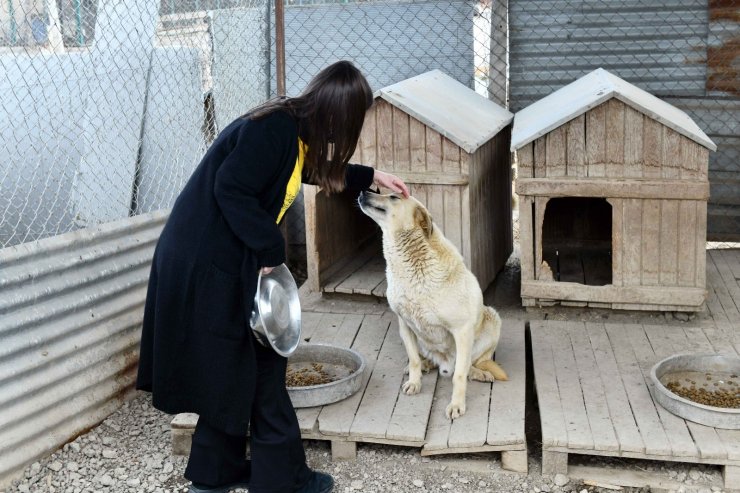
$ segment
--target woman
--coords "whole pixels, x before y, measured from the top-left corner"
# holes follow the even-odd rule
[[[277,225],[299,190],[301,181],[318,184],[331,193],[347,188],[361,190],[375,184],[408,196],[408,189],[399,178],[365,166],[346,164],[356,148],[364,117],[374,98],[363,75],[349,62],[338,62],[322,70],[299,97],[272,100],[231,123],[216,139],[176,200],[155,251],[145,307],[137,388],[153,392],[153,406],[167,413],[193,412],[199,414],[185,477],[193,482],[189,492],[225,492],[248,485],[250,493],[327,493],[334,487],[331,476],[308,469],[296,417],[285,387],[286,358],[256,342],[248,323],[260,269],[266,272],[285,261],[284,240]],[[247,428],[250,432],[250,462],[245,457]]]

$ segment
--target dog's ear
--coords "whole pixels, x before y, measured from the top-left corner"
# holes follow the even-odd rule
[[[416,224],[423,230],[426,237],[428,238],[432,235],[433,231],[433,223],[431,215],[427,211],[421,207],[417,206],[414,211],[414,219]]]

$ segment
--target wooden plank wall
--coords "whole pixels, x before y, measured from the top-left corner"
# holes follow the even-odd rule
[[[613,254],[614,284],[626,286],[670,286],[705,287],[706,247],[704,239],[706,232],[706,202],[693,200],[666,200],[610,199],[614,210],[613,216],[621,222],[621,229],[613,232],[613,252],[619,252],[618,256]],[[614,221],[613,228],[618,224]]]
[[[516,151],[519,166],[518,178],[581,177],[680,179],[699,181],[707,181],[708,149],[641,113],[616,99],[611,99],[581,115]]]
[[[411,189],[411,193],[427,207],[435,223],[449,240],[459,249],[465,260],[484,288],[491,282],[512,251],[510,152],[508,150],[511,127],[501,132],[498,137],[481,146],[474,155],[470,155],[444,136],[382,99],[376,99],[375,104],[367,114],[353,162],[362,163],[404,178]]]
[[[611,99],[517,150],[518,178],[556,179],[571,178],[592,179],[604,179],[604,185],[601,196],[608,197],[613,209],[613,286],[652,286],[705,287],[706,200],[682,200],[659,198],[624,198],[613,195],[614,191],[608,187],[617,180],[649,180],[659,185],[662,180],[672,180],[665,187],[675,187],[678,180],[689,183],[707,183],[708,153],[707,149],[616,99]],[[535,265],[526,267],[526,272],[537,272],[540,256],[539,245],[531,259]],[[546,197],[536,196],[534,219],[545,212],[537,209],[545,206]],[[540,233],[536,229],[530,234],[522,234],[522,241],[537,241]],[[536,219],[533,228],[542,227]]]
[[[352,196],[347,193],[330,195],[313,185],[304,185],[304,193],[306,224],[307,258],[307,268],[312,290],[319,290],[323,284],[324,276],[329,270],[336,269],[344,261],[377,234],[377,226],[354,205]]]
[[[470,221],[463,221],[463,214],[468,219],[470,212],[469,199],[467,187],[444,182],[468,176],[469,156],[448,139],[396,107],[381,99],[376,99],[374,106],[368,111],[358,145],[352,161],[372,166],[380,170],[396,174],[405,179],[410,187],[412,195],[427,207],[435,223],[462,253],[466,261],[470,266],[470,231],[463,227]],[[407,177],[425,175],[438,178],[438,184],[423,183],[423,179],[412,180]]]
[[[470,229],[472,264],[482,288],[485,289],[505,264],[513,248],[512,212],[511,207],[511,165],[509,147],[511,127],[509,126],[480,148],[471,156],[470,173],[470,216],[473,220]]]

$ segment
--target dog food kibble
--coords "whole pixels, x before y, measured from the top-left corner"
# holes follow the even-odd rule
[[[722,388],[715,390],[709,390],[705,388],[697,388],[693,386],[690,388],[685,387],[679,382],[673,381],[666,384],[666,388],[672,392],[682,397],[697,403],[715,407],[740,409],[740,390],[736,386],[732,388]],[[713,386],[722,387],[720,382],[715,382]],[[728,381],[728,387],[735,382]]]
[[[306,367],[298,369],[289,366],[286,372],[286,387],[302,387],[325,384],[334,381],[324,369],[322,364],[312,362],[311,367]]]

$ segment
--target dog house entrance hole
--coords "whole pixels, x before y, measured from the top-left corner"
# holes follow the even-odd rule
[[[382,237],[380,229],[374,221],[361,212],[357,204],[356,194],[347,192],[322,197],[321,207],[317,207],[317,229],[321,237],[317,244],[318,253],[325,261],[320,277],[320,290],[326,294],[371,296],[384,299],[386,290],[385,273],[385,263],[382,250]]]
[[[547,202],[542,229],[542,259],[549,265],[555,281],[570,282],[596,286],[612,284],[612,208],[605,198],[594,198],[567,197],[551,199]]]

